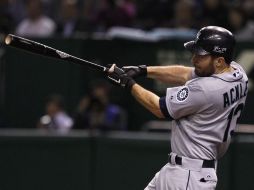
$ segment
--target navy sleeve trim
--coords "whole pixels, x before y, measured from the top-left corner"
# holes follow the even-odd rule
[[[174,120],[170,114],[169,113],[167,109],[166,102],[166,97],[161,97],[159,100],[159,102],[160,108],[162,112],[166,119],[167,118],[170,120]]]

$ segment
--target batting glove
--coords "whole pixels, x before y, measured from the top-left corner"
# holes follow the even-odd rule
[[[136,82],[129,76],[120,68],[116,66],[114,66],[113,71],[110,71],[111,69],[109,70],[108,75],[108,77],[109,81],[116,85],[120,86],[129,90],[131,90],[132,87]]]
[[[147,66],[145,65],[140,65],[136,66],[126,66],[122,67],[122,70],[129,76],[135,78],[143,76],[145,76],[146,78],[147,74]]]

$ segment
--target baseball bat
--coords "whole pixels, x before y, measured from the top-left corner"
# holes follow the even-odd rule
[[[40,55],[70,62],[80,65],[89,67],[94,69],[98,71],[105,72],[108,68],[101,65],[79,58],[59,50],[31,40],[21,37],[12,34],[8,34],[5,38],[5,44],[9,46],[24,50],[28,52]]]

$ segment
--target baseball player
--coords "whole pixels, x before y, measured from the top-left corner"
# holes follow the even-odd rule
[[[113,65],[109,70],[108,77],[112,82],[128,89],[138,102],[158,117],[172,120],[171,147],[172,152],[169,155],[169,161],[154,177],[144,190],[196,190],[215,189],[217,182],[216,167],[217,161],[227,150],[238,119],[244,106],[248,90],[248,79],[245,72],[241,66],[232,60],[235,43],[234,35],[225,28],[214,26],[208,26],[203,28],[198,32],[195,40],[185,43],[184,47],[193,53],[191,61],[194,67],[174,66],[128,66],[121,69]],[[143,75],[159,81],[179,86],[171,88],[168,88],[164,97],[159,97],[136,83],[133,78]]]

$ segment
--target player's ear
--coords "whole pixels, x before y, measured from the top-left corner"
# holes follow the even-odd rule
[[[215,64],[217,68],[218,68],[222,67],[225,62],[225,61],[224,57],[218,57],[216,58],[215,59]]]

